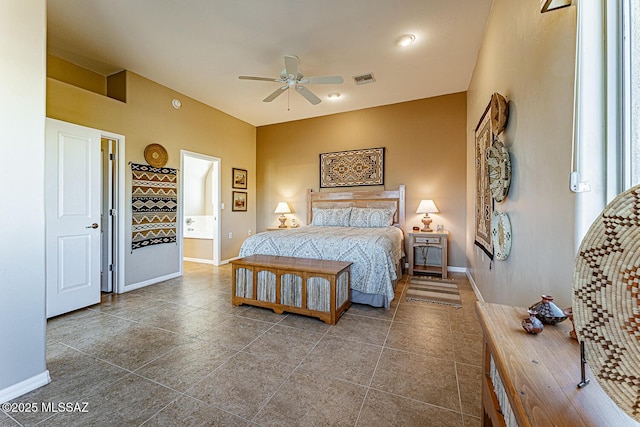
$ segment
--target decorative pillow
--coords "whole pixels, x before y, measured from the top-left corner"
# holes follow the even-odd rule
[[[349,220],[352,209],[350,206],[346,208],[313,208],[313,214],[312,225],[319,226],[349,226]]]
[[[353,207],[351,213],[349,222],[349,226],[354,227],[387,227],[393,225],[393,220],[395,212],[395,209],[376,208],[363,208]]]

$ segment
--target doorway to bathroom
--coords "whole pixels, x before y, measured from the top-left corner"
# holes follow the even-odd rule
[[[180,192],[182,200],[181,207],[181,219],[182,257],[184,261],[189,261],[216,265],[220,264],[220,171],[220,159],[218,158],[198,153],[181,150],[181,169]]]

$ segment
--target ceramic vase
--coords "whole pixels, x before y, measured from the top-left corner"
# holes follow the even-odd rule
[[[553,297],[550,295],[541,295],[541,301],[529,307],[530,310],[537,312],[536,317],[544,323],[553,325],[560,322],[566,320],[567,316],[558,306],[553,303]]]

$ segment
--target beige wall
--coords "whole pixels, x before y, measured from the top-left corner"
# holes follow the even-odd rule
[[[385,189],[396,189],[401,184],[405,184],[407,193],[407,227],[422,226],[419,215],[414,213],[421,198],[432,198],[441,212],[433,215],[433,224],[443,224],[451,233],[449,251],[449,266],[465,267],[466,232],[465,227],[466,199],[466,93],[458,93],[449,95],[274,125],[259,127],[257,131],[257,177],[258,205],[257,230],[262,231],[268,226],[279,224],[274,209],[279,201],[289,202],[298,221],[304,225],[306,215],[304,195],[307,187],[319,192],[319,153],[366,148],[385,147]],[[355,187],[355,189],[369,189],[377,187]]]
[[[574,195],[568,189],[571,152],[576,17],[576,7],[570,7],[540,14],[538,0],[495,0],[469,88],[467,102],[467,254],[470,272],[484,299],[488,301],[525,306],[531,305],[543,293],[553,294],[561,307],[570,306],[574,252]],[[513,239],[511,254],[506,261],[495,261],[493,265],[474,246],[475,207],[474,130],[492,94],[497,91],[508,98],[510,116],[504,139],[510,152],[513,174],[510,191],[505,202],[495,204],[495,210],[506,212],[511,220]]]
[[[144,163],[144,147],[151,143],[159,143],[167,149],[169,156],[167,167],[180,168],[180,150],[186,150],[221,158],[221,200],[225,205],[221,218],[221,260],[236,257],[248,229],[255,229],[255,160],[256,156],[255,145],[256,131],[255,127],[133,73],[127,72],[126,78],[127,94],[127,103],[121,102],[51,78],[47,79],[47,116],[57,119],[124,135],[126,139],[125,162]],[[125,196],[126,204],[124,208],[126,229],[124,233],[126,253],[125,280],[127,286],[178,272],[180,265],[178,245],[164,244],[130,251],[131,221],[131,174],[128,165],[125,171]],[[231,212],[231,171],[232,167],[248,169],[248,180],[249,208],[247,212]],[[183,107],[178,111],[171,106],[172,98],[180,98]],[[228,239],[229,233],[233,233],[233,239]]]
[[[107,95],[107,77],[98,73],[76,65],[67,61],[52,55],[47,55],[47,76],[56,80],[72,84],[87,90],[103,95]]]
[[[45,303],[45,220],[44,197],[44,135],[45,107],[46,0],[0,2],[0,56],[2,63],[0,67],[0,127],[3,136],[0,145],[0,167],[4,181],[0,188],[0,308],[0,344],[0,402],[4,402],[47,383],[50,378],[45,366],[46,334]],[[0,424],[6,423],[7,417],[2,414]]]

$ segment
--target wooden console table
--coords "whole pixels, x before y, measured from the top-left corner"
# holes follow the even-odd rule
[[[482,386],[483,426],[595,426],[639,426],[636,422],[619,409],[599,385],[588,367],[586,376],[592,380],[582,389],[577,388],[580,378],[580,345],[568,336],[571,326],[570,320],[554,325],[546,325],[539,335],[527,334],[521,327],[521,320],[527,317],[526,308],[501,305],[482,302],[476,302],[476,310],[484,336],[483,381]]]

